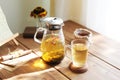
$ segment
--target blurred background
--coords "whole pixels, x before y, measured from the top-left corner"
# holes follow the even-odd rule
[[[120,0],[0,0],[0,4],[6,16],[8,24],[13,33],[18,32],[22,34],[26,26],[35,26],[35,19],[31,17],[30,18],[30,13],[35,7],[40,6],[41,6],[46,9],[48,13],[47,16],[54,16],[62,18],[64,21],[69,20],[70,20],[74,21],[78,23],[94,30],[98,32],[115,40],[120,42],[120,37],[118,36],[120,33],[119,29],[120,25],[119,23],[120,19]]]

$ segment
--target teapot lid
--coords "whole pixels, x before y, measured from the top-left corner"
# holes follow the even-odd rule
[[[55,17],[48,17],[43,20],[48,23],[50,25],[63,25],[63,20],[61,18]]]

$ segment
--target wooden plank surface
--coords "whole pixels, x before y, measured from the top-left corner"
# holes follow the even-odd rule
[[[3,68],[0,68],[0,78],[10,80],[22,80],[26,79],[29,80],[31,78],[36,80],[40,80],[38,79],[43,80],[41,79],[45,80],[43,79],[47,80],[45,79],[54,80],[62,80],[60,79],[64,80],[68,80],[68,78],[67,78],[58,71],[45,63],[45,62],[42,61],[41,58],[37,58],[33,59],[29,61],[25,64],[19,67],[13,71],[8,71]],[[28,49],[30,48],[27,48],[27,47],[20,44],[21,45],[17,46],[13,43],[10,42],[10,43],[3,45],[5,46],[0,47],[0,56],[3,56],[8,54],[9,52],[8,48],[9,48],[11,52],[17,49],[17,50],[19,49],[23,49],[23,50]],[[57,76],[54,75],[59,75]],[[33,46],[32,44],[31,46]]]
[[[10,52],[12,52],[16,50],[25,50],[26,48],[21,45],[17,46],[16,46],[12,41],[0,47],[0,56],[2,56],[6,55]],[[14,76],[15,74],[11,72],[4,69],[0,68],[0,73],[1,73],[0,77],[3,78],[8,78]]]
[[[120,43],[113,40],[94,31],[89,29],[93,34],[92,41],[93,39],[93,44],[91,46],[89,50],[90,53],[95,56],[106,62],[119,69],[120,69],[120,64],[119,60],[120,54],[119,55],[120,51]],[[71,40],[75,39],[73,33],[76,28],[86,28],[83,26],[78,24],[71,21],[67,21],[65,25],[65,27],[63,27],[64,32],[66,39],[68,42],[69,44]],[[71,36],[68,36],[69,35]]]
[[[51,69],[47,69],[43,71],[39,71],[28,73],[18,75],[8,79],[9,80],[70,80],[68,79],[64,76],[58,72],[53,68],[49,68]]]
[[[48,65],[44,62],[43,62],[41,58],[36,58],[29,61],[25,64],[11,72],[0,68],[0,77],[4,79],[10,78],[7,80],[17,80],[24,79],[31,80],[29,79],[42,80],[97,80],[95,79],[104,80],[120,80],[120,64],[119,60],[120,54],[119,55],[120,50],[119,43],[116,42],[96,32],[91,30],[93,33],[93,43],[91,46],[89,50],[88,63],[88,71],[85,73],[81,74],[77,74],[70,71],[68,67],[71,62],[71,55],[70,50],[66,55],[63,61],[58,65],[54,67]],[[16,49],[30,49],[35,53],[41,54],[40,51],[40,44],[36,43],[33,39],[23,38],[21,34],[17,39],[20,44],[17,48],[13,43],[5,44],[4,46],[0,47],[0,56],[2,56],[8,53],[8,49],[9,47],[11,51],[14,51]],[[63,26],[63,31],[65,36],[66,44],[70,44],[71,40],[75,39],[73,33],[76,28],[87,28],[71,21],[66,21],[65,24],[64,28]],[[36,65],[35,64],[35,63],[40,63]]]
[[[89,56],[90,56],[88,61],[89,67],[89,71],[81,76],[81,74],[75,74],[71,72],[68,68],[68,66],[71,61],[72,60],[66,57],[64,62],[59,65],[55,67],[57,69],[63,74],[69,77],[74,80],[79,80],[77,79],[81,78],[81,80],[86,80],[90,79],[92,80],[96,80],[97,78],[107,80],[111,80],[116,79],[114,80],[119,80],[120,72],[117,68],[114,68],[116,65],[118,68],[120,63],[115,61],[117,63],[114,63],[114,59],[120,59],[116,56],[111,57],[111,54],[110,56],[106,56],[103,52],[106,50],[112,49],[116,48],[116,47],[113,43],[109,42],[112,40],[108,38],[103,36],[98,33],[95,32],[91,30],[93,34],[93,42],[94,42],[91,47],[89,51],[90,52]],[[67,21],[66,20],[65,25],[63,28],[64,33],[66,41],[66,43],[70,44],[71,40],[75,39],[74,35],[73,34],[73,33],[76,28],[85,28],[85,27],[71,21]],[[40,45],[36,43],[35,44],[32,39],[30,43],[34,43],[34,44],[30,45],[29,42],[26,41],[30,41],[28,39],[23,41],[22,42],[23,38],[19,37],[21,38],[18,38],[18,39],[21,43],[25,45],[29,48],[32,49],[37,48],[39,51],[39,47]],[[114,45],[110,48],[111,47],[107,46],[109,44]],[[97,40],[97,36],[101,36],[100,40],[98,37],[98,39]],[[105,74],[108,73],[109,73],[109,74],[106,78]],[[110,57],[110,59],[109,59],[105,57]],[[117,49],[119,49],[118,46],[117,46]],[[102,42],[98,42],[99,40]],[[115,52],[111,53],[114,54],[114,53]],[[67,56],[70,57],[70,55]],[[105,45],[100,45],[103,44]],[[120,54],[115,54],[118,55]],[[103,49],[105,50],[102,50]],[[109,76],[110,75],[110,78]],[[111,76],[112,75],[114,76]]]
[[[93,55],[98,57],[103,60],[115,67],[119,69],[120,71],[120,64],[119,60],[120,54],[119,55],[120,51],[120,45],[119,47],[120,43],[115,42],[114,40],[110,40],[109,38],[105,38],[104,36],[97,35],[96,38],[93,38],[94,42],[93,45],[91,45],[90,51]]]
[[[88,63],[87,61],[88,65],[88,71],[85,73],[81,74],[77,74],[70,71],[68,67],[71,62],[72,59],[70,57],[69,59],[67,58],[64,59],[61,64],[58,65],[54,68],[58,69],[61,73],[63,73],[72,80],[97,80],[95,79],[104,80],[119,80],[120,78],[119,79],[120,74],[120,71],[117,69],[111,66],[103,61],[102,61],[99,59],[95,57],[90,54],[89,53],[88,59]]]

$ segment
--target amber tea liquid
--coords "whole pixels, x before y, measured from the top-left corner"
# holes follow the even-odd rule
[[[64,56],[64,45],[60,38],[56,35],[49,34],[51,35],[47,35],[43,40],[41,44],[41,50],[43,54],[42,55],[42,59],[46,62],[50,64],[55,64],[60,63]]]
[[[72,53],[73,65],[77,67],[81,67],[85,65],[87,58],[88,50],[85,44],[80,43],[76,43],[72,45]]]

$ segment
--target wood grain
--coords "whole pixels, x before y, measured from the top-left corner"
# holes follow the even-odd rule
[[[63,30],[65,38],[66,44],[70,44],[71,42],[71,40],[75,39],[73,33],[76,28],[86,28],[91,31],[92,31],[93,35],[92,40],[93,40],[93,44],[91,46],[89,50],[88,61],[88,71],[85,73],[81,74],[77,74],[70,71],[68,67],[72,60],[70,50],[69,52],[65,54],[65,58],[63,60],[59,65],[55,66],[51,66],[45,63],[40,57],[29,61],[25,64],[22,66],[11,72],[3,69],[0,69],[0,77],[4,79],[10,78],[8,79],[11,80],[15,80],[26,79],[31,80],[29,79],[44,80],[97,80],[95,79],[104,80],[120,80],[120,64],[119,60],[120,54],[119,55],[120,50],[119,43],[114,41],[111,39],[96,32],[72,21],[66,21]],[[11,42],[0,47],[0,56],[4,55],[8,53],[8,49],[9,47],[11,51],[14,51],[16,49],[30,49],[35,53],[40,53],[40,44],[37,43],[32,39],[23,38],[21,34],[18,38],[17,36],[17,40],[20,44],[21,45],[17,46]],[[40,63],[36,65],[35,64],[35,63]]]
[[[58,69],[61,73],[63,73],[72,80],[80,80],[78,79],[83,80],[97,80],[95,79],[104,80],[119,80],[120,72],[119,70],[111,66],[103,61],[102,61],[99,59],[95,57],[90,54],[89,53],[87,64],[88,62],[88,71],[85,73],[81,74],[77,74],[70,71],[68,67],[72,59],[70,57],[69,59],[67,58],[64,59],[61,64],[58,65],[54,68]]]
[[[112,60],[115,60],[111,58],[111,60],[107,60],[109,59],[105,58],[109,56],[104,55],[103,52],[108,49],[112,49],[108,47],[110,46],[106,47],[108,46],[105,46],[106,42],[108,45],[111,40],[111,39],[108,38],[103,36],[98,33],[89,29],[91,31],[92,31],[93,35],[93,42],[94,42],[91,47],[89,51],[90,53],[89,57],[90,55],[88,62],[89,60],[88,64],[90,68],[88,72],[84,74],[87,74],[83,76],[82,76],[78,74],[77,75],[71,72],[68,68],[69,63],[71,62],[70,55],[67,56],[70,58],[65,57],[67,58],[64,58],[68,60],[62,61],[64,62],[59,65],[55,67],[59,71],[66,76],[67,76],[72,79],[74,80],[74,79],[76,80],[80,78],[82,79],[80,80],[88,80],[83,78],[85,78],[92,76],[96,78],[87,78],[93,80],[97,78],[98,76],[100,79],[104,79],[106,73],[109,73],[110,70],[111,73],[109,74],[114,76],[116,77],[115,78],[111,76],[110,77],[106,77],[106,80],[110,79],[110,80],[114,79],[119,80],[119,77],[117,76],[120,76],[119,74],[120,74],[120,71],[116,69],[113,68],[115,67],[108,64],[113,64],[111,65],[115,64]],[[73,34],[74,30],[77,28],[87,28],[83,26],[78,24],[71,21],[67,21],[66,20],[65,25],[63,28],[64,33],[66,42],[68,44],[70,44],[71,40],[75,39],[74,35]],[[31,43],[33,43],[32,45],[27,42],[29,40],[24,41],[26,40],[22,41],[21,40],[22,44],[23,44],[30,48],[31,49],[33,49],[35,47],[35,48],[39,48],[39,44],[35,43],[34,42],[33,39]],[[100,39],[96,39],[99,38],[96,36],[101,36],[101,38]],[[100,46],[101,44],[105,44],[101,46]],[[118,74],[115,75],[115,73],[119,73]],[[100,42],[97,41],[102,41]],[[32,46],[33,45],[34,45],[34,47]],[[77,76],[75,77],[72,76]],[[111,45],[113,45],[112,43]],[[97,71],[97,75],[96,74]],[[96,76],[94,76],[95,74]],[[102,50],[103,49],[105,50]],[[116,60],[116,57],[115,58]],[[91,74],[92,73],[94,74]]]
[[[120,54],[119,55],[120,49],[120,43],[113,40],[112,39],[100,34],[101,33],[98,33],[92,30],[87,28],[88,29],[89,30],[93,33],[93,37],[92,38],[93,44],[91,46],[89,50],[90,54],[94,55],[95,56],[109,64],[110,64],[115,67],[119,69],[120,69],[120,64],[119,60]],[[79,24],[75,23],[71,21],[67,21],[64,28],[63,27],[66,39],[70,45],[71,40],[75,39],[74,35],[73,34],[74,30],[77,28],[86,28],[86,27],[83,26]],[[69,28],[70,26],[70,30]]]

